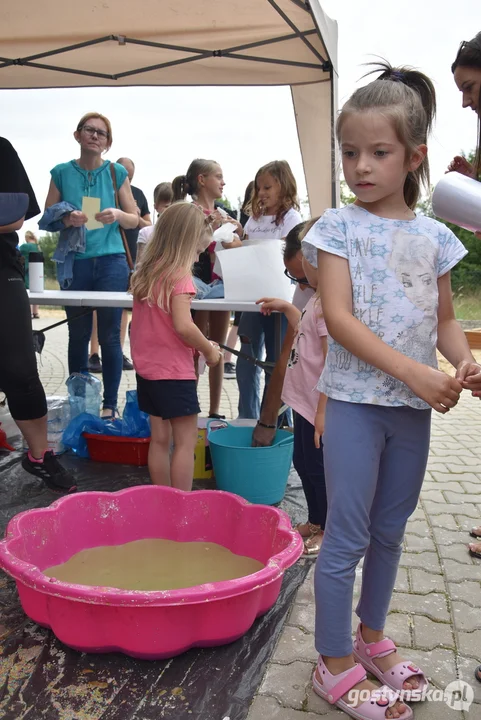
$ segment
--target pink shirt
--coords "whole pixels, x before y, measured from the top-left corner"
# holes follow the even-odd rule
[[[323,352],[321,338],[327,336],[327,330],[320,305],[320,301],[311,296],[302,312],[286,372],[282,394],[282,400],[309,422],[314,425],[319,396],[319,392],[316,387],[323,369],[325,360]]]
[[[157,304],[151,305],[145,300],[141,301],[134,299],[130,341],[131,345],[132,358],[135,370],[142,378],[149,380],[195,380],[194,357],[194,349],[184,343],[174,328],[171,314],[161,309]],[[172,295],[188,294],[194,297],[196,292],[191,275],[185,277],[175,285]]]

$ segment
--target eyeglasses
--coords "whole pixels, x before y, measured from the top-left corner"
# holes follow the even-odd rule
[[[104,130],[88,125],[83,125],[85,126],[82,126],[81,130],[85,131],[85,133],[91,137],[92,137],[96,134],[100,137],[106,139],[108,139],[108,132]]]
[[[302,284],[309,285],[309,281],[306,277],[298,278],[293,276],[289,273],[287,269],[284,270],[284,275],[288,278],[293,282],[300,284]]]

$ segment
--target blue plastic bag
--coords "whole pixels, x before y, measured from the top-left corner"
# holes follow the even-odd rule
[[[136,390],[129,390],[126,394],[126,403],[123,414],[122,423],[122,435],[129,437],[150,437],[151,433],[148,414],[139,410]]]
[[[127,400],[122,419],[118,418],[107,420],[88,413],[83,413],[73,418],[63,433],[62,443],[80,457],[89,458],[87,443],[82,433],[86,433],[130,437],[150,437],[150,427],[148,415],[140,410],[138,406],[136,390],[131,390],[126,393]]]

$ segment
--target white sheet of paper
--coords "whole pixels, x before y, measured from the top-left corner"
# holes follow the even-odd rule
[[[102,228],[103,224],[95,219],[95,215],[100,212],[100,198],[96,197],[90,197],[84,196],[82,199],[82,212],[89,218],[85,226],[88,230],[92,230]]]
[[[255,301],[264,296],[280,298],[291,302],[294,290],[294,286],[284,274],[283,251],[283,240],[263,239],[258,241],[252,240],[245,241],[241,247],[230,249],[223,249],[216,252],[217,258],[221,266],[225,292],[225,299],[233,301]]]

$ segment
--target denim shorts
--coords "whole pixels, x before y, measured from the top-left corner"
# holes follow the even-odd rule
[[[200,410],[195,380],[148,380],[136,374],[138,402],[140,410],[148,414],[165,420],[199,414]]]

